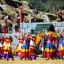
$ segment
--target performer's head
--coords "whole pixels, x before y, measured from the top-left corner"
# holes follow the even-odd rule
[[[20,38],[19,41],[19,43],[23,43],[23,38]]]
[[[9,38],[6,38],[5,41],[6,43],[10,43],[10,42]]]
[[[55,28],[54,28],[53,24],[51,24],[48,30],[49,31],[55,32]]]

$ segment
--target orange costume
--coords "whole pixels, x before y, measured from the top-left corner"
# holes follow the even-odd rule
[[[41,34],[39,32],[36,36],[36,45],[38,45],[41,39]]]

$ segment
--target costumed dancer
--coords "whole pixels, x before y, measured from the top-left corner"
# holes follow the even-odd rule
[[[53,44],[53,39],[52,35],[55,30],[53,25],[50,25],[49,32],[48,30],[48,35],[46,41],[46,43],[44,51],[44,58],[51,59],[49,58],[53,58],[54,54],[53,51],[54,53],[55,48]]]
[[[12,52],[11,43],[12,42],[10,36],[9,35],[5,38],[4,45],[4,59],[7,59],[8,62],[9,58],[12,58],[13,61],[14,59]]]
[[[59,39],[58,51],[58,56],[60,60],[62,58],[63,60],[64,52],[64,33],[61,33]]]
[[[21,59],[22,59],[21,48],[23,44],[23,39],[21,38],[19,39],[18,50],[18,58]]]
[[[39,53],[39,45],[42,38],[41,39],[41,35],[40,30],[36,36],[36,55],[40,54]]]
[[[3,43],[1,39],[0,40],[0,60],[3,56]]]
[[[23,56],[25,59],[25,61],[27,57],[29,60],[29,51],[30,41],[30,37],[31,35],[27,33],[25,33],[24,36],[24,40],[22,48],[22,55],[24,53],[24,56]],[[23,49],[25,49],[25,53],[24,51],[23,53]]]
[[[28,45],[25,38],[25,34],[24,37],[23,45],[21,47],[21,54],[22,58],[25,58],[25,61],[27,57],[28,59],[28,51],[29,53],[28,49]]]
[[[44,33],[43,31],[41,35],[42,37],[39,48],[40,49],[42,53],[42,57],[44,57],[44,39],[45,41],[44,37]]]
[[[42,57],[44,57],[44,38],[42,38],[40,45],[40,49],[42,53]]]
[[[0,34],[0,58],[1,60],[4,54],[3,53],[3,45],[2,34]]]
[[[18,54],[18,48],[19,44],[17,44],[16,48],[15,48],[13,53],[16,55]]]
[[[23,32],[22,34],[21,30],[18,31],[20,32],[15,34],[15,38],[19,41],[17,45],[17,47],[14,52],[16,53],[17,51],[18,55],[18,58],[21,59],[22,59],[21,52],[21,47],[23,44],[23,39],[24,41],[23,36]]]
[[[50,33],[47,38],[47,41],[44,52],[44,58],[50,59],[52,57],[52,53],[53,47],[51,39],[52,37]]]
[[[52,43],[54,48],[53,51],[54,56],[53,54],[53,59],[56,58],[57,58],[57,50],[58,42],[57,44],[58,38],[58,36],[56,32],[53,32],[52,35]]]
[[[29,49],[29,58],[32,60],[36,59],[35,52],[36,43],[35,42],[35,37],[31,37]]]

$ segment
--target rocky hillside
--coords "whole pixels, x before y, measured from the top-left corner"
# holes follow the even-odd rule
[[[35,13],[35,9],[30,9],[29,7],[29,3],[26,1],[14,0],[0,0],[0,12],[1,12],[8,15],[13,16],[13,18],[17,18],[15,17],[19,14],[20,8],[19,10],[19,6],[23,6],[23,10],[25,15],[28,15],[29,19],[32,15],[32,17],[41,18],[39,17],[43,14],[35,16],[36,14]],[[41,11],[40,10],[40,12],[41,12]],[[53,17],[54,17],[54,16],[53,15]],[[55,17],[56,19],[56,16]],[[54,18],[54,20],[55,20],[55,19]]]
[[[19,12],[19,6],[23,6],[23,9],[26,14],[26,12],[29,13],[33,13],[33,10],[31,9],[29,9],[28,2],[24,1],[14,0],[0,0],[0,11],[3,11],[5,13],[10,13],[8,12],[12,11],[14,12],[11,12],[15,14],[15,12]]]

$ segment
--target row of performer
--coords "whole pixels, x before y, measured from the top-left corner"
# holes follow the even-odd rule
[[[37,35],[36,35],[28,33],[22,34],[21,32],[20,35],[22,36],[18,37],[15,35],[14,34],[15,37],[19,42],[15,48],[14,50],[11,45],[11,44],[13,40],[11,36],[9,36],[9,35],[5,37],[5,34],[4,36],[0,36],[0,58],[5,58],[3,59],[9,60],[9,58],[13,58],[11,59],[14,60],[14,56],[12,55],[17,54],[19,59],[21,59],[25,58],[26,59],[27,58],[32,60],[36,59],[37,55],[41,52],[43,58],[47,58],[48,59],[53,58],[51,59],[56,58],[63,58],[64,54],[64,33],[62,32],[57,32],[47,31],[47,29],[44,34],[44,32],[40,33],[39,31]]]

